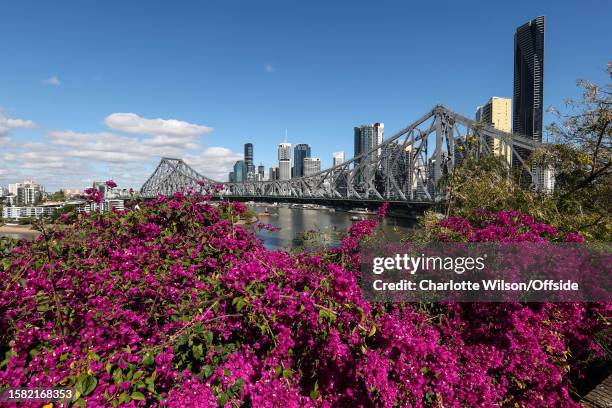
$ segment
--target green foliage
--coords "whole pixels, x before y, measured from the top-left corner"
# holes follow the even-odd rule
[[[612,237],[612,224],[610,206],[612,199],[612,99],[611,86],[601,87],[585,81],[578,81],[584,92],[581,102],[568,101],[568,107],[573,113],[562,116],[554,109],[560,120],[547,128],[555,143],[546,144],[532,154],[527,164],[543,169],[553,169],[555,177],[555,191],[551,194],[533,191],[520,182],[520,174],[511,171],[503,158],[487,156],[474,160],[471,155],[450,175],[446,176],[440,181],[450,194],[446,209],[446,215],[456,215],[469,218],[478,207],[494,211],[513,209],[528,214],[565,232],[578,232],[590,240],[610,241]]]

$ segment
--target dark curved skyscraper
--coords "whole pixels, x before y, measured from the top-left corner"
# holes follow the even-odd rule
[[[540,16],[517,28],[514,38],[514,75],[513,114],[513,132],[525,135],[538,141],[542,141],[543,99],[545,17]]]

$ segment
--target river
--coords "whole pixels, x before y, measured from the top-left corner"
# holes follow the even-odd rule
[[[258,214],[259,222],[272,225],[279,230],[274,231],[256,230],[256,236],[264,241],[265,247],[272,250],[281,249],[287,249],[306,244],[333,246],[339,243],[341,234],[347,231],[356,220],[351,218],[365,219],[372,216],[357,214],[353,214],[342,211],[331,211],[324,209],[313,209],[291,208],[280,206],[250,205],[251,210]],[[382,227],[387,237],[399,237],[416,225],[414,220],[399,218],[388,217],[383,220]],[[0,236],[8,236],[13,238],[30,240],[37,236],[30,231],[18,232],[12,231],[8,233],[0,231]],[[310,234],[311,239],[306,241],[298,239],[299,234],[310,231],[318,231]]]
[[[338,244],[340,239],[340,234],[346,232],[354,222],[359,221],[351,218],[357,217],[363,219],[372,216],[351,214],[343,211],[330,211],[323,209],[310,209],[288,208],[283,206],[275,207],[255,205],[250,205],[251,209],[256,212],[261,223],[267,223],[279,229],[275,231],[257,231],[256,235],[263,240],[266,248],[274,250],[284,248],[292,248],[304,242],[295,239],[299,234],[309,231],[318,231],[320,234],[311,234],[312,237],[317,237],[313,241],[323,245],[330,246]],[[382,228],[388,238],[399,237],[415,226],[415,221],[410,219],[388,217],[383,220]],[[267,211],[268,215],[262,216],[261,213]]]

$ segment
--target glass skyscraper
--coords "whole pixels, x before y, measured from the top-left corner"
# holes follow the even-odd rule
[[[240,160],[235,162],[234,167],[234,181],[237,182],[242,182],[246,181],[246,165],[244,160]]]
[[[253,160],[253,144],[251,143],[246,143],[244,146],[244,159],[247,173],[254,174],[255,172],[255,168]]]
[[[294,147],[294,172],[293,177],[300,177],[304,176],[304,158],[311,158],[311,147],[307,144],[296,144]]]
[[[513,132],[526,136],[540,142],[542,141],[543,101],[544,53],[545,16],[540,16],[517,28],[514,38],[514,83],[513,106]]]

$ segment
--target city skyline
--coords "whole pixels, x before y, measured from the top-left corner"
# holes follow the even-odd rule
[[[430,31],[434,38],[445,38],[447,46],[466,56],[465,44],[474,44],[478,33],[489,27],[489,34],[473,52],[487,48],[487,58],[469,70],[423,69],[399,62],[356,66],[349,55],[375,43],[378,52],[392,61],[400,48],[410,50],[413,58],[433,52],[436,47],[424,48],[411,33],[423,27],[389,29],[384,23],[369,37],[350,31],[329,44],[320,42],[328,31],[310,38],[310,30],[290,29],[295,23],[317,7],[296,6],[295,10],[277,4],[275,15],[285,15],[286,40],[272,36],[279,30],[263,28],[247,39],[248,21],[233,22],[246,24],[234,42],[223,39],[207,47],[193,42],[191,34],[214,32],[226,19],[226,8],[193,6],[162,11],[175,20],[192,12],[195,16],[216,15],[207,27],[187,26],[189,34],[171,30],[162,36],[145,28],[151,22],[138,17],[136,6],[124,6],[124,14],[134,14],[133,26],[120,26],[117,33],[106,33],[102,26],[85,18],[95,12],[105,16],[104,9],[74,7],[75,24],[69,29],[47,22],[71,9],[66,3],[47,10],[46,5],[28,15],[21,5],[7,5],[11,18],[0,31],[23,28],[23,35],[11,42],[5,58],[11,62],[0,67],[0,186],[30,178],[53,189],[88,186],[94,180],[115,179],[123,186],[139,188],[162,156],[179,156],[208,176],[223,181],[236,161],[242,159],[244,142],[255,144],[255,162],[275,167],[276,147],[288,127],[291,142],[309,144],[324,169],[331,166],[333,151],[345,151],[349,160],[353,149],[351,129],[362,123],[384,122],[389,136],[438,102],[467,116],[492,95],[512,97],[514,33],[518,27],[539,15],[546,14],[546,68],[544,109],[551,105],[562,107],[563,98],[576,96],[575,79],[584,78],[597,81],[605,77],[606,49],[587,40],[596,36],[605,44],[611,35],[596,22],[610,16],[610,7],[602,3],[587,10],[579,5],[554,3],[554,7],[524,3],[522,7],[498,5],[488,13],[474,5],[450,7],[444,30]],[[191,54],[178,55],[176,45],[182,42],[191,49],[218,55],[223,51],[233,60],[217,62]],[[145,47],[157,40],[177,63],[151,64],[156,54]],[[363,3],[347,11],[334,27],[348,26],[352,19],[373,11]],[[315,61],[312,45],[328,56],[325,68],[294,59],[301,53]],[[399,18],[411,11],[397,4],[378,8],[388,19]],[[247,47],[263,40],[270,41],[271,51],[265,55],[249,52]],[[236,81],[242,100],[211,85],[213,80],[228,86]],[[316,23],[323,27],[340,16],[341,7],[331,6],[329,14]],[[453,13],[471,15],[480,27],[464,27]],[[29,31],[29,24],[39,24],[48,35],[42,41]],[[145,31],[130,44],[119,42],[141,27]],[[150,5],[151,18],[159,21],[164,13]],[[38,51],[46,57],[41,64],[35,63],[32,56]],[[99,53],[87,42],[99,38]],[[254,11],[257,16],[269,12],[270,5]],[[138,45],[138,60],[128,57]],[[112,60],[127,56],[125,63],[113,64]],[[211,103],[201,95],[211,95]],[[405,98],[405,92],[417,98]],[[297,41],[297,47],[287,48]]]

